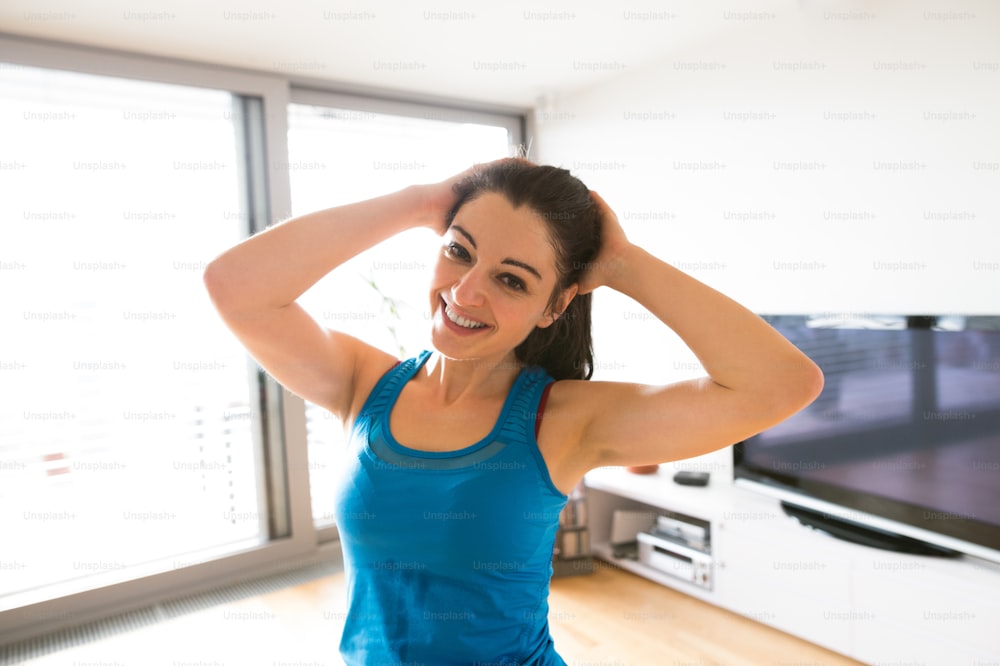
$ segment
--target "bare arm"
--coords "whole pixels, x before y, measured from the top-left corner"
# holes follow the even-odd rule
[[[815,364],[762,319],[724,295],[627,241],[610,208],[595,194],[604,216],[605,239],[601,255],[581,286],[581,292],[605,285],[633,298],[679,335],[702,363],[708,377],[662,386],[601,382],[573,382],[565,388],[567,398],[576,397],[591,416],[580,429],[580,443],[590,466],[651,464],[695,456],[727,446],[778,423],[811,403],[822,389],[822,373]]]
[[[378,360],[384,364],[388,355],[350,336],[321,326],[295,301],[325,275],[355,255],[406,229],[424,226],[440,231],[445,213],[453,198],[452,184],[460,175],[436,185],[414,186],[381,197],[315,212],[285,221],[239,243],[210,262],[204,274],[204,283],[220,316],[258,363],[286,388],[300,396],[321,405],[344,419],[351,407],[359,369],[367,361]]]

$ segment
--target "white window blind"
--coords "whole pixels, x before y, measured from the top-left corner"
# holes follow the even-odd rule
[[[206,261],[247,234],[240,194],[232,95],[228,92],[11,66],[0,68],[0,323],[0,606],[5,595],[91,577],[119,580],[178,567],[219,552],[237,551],[266,538],[259,456],[254,440],[250,398],[258,392],[246,355],[212,310],[200,278]]]

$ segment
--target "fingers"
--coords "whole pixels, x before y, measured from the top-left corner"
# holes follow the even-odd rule
[[[599,212],[602,217],[610,216],[610,219],[617,220],[617,216],[607,202],[594,190],[590,190],[590,195],[592,199],[597,207]]]
[[[610,209],[610,207],[600,194],[595,190],[590,190],[590,195],[597,205],[601,207]]]

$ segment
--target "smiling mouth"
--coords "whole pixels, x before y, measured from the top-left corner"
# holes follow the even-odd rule
[[[464,328],[471,329],[477,329],[486,328],[487,324],[479,322],[463,317],[452,310],[448,304],[442,300],[443,310],[447,318],[453,323]]]

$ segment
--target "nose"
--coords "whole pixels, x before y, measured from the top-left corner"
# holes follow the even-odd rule
[[[459,306],[474,307],[482,305],[485,299],[485,276],[483,271],[474,266],[463,273],[461,277],[453,285],[450,291],[454,303]]]

